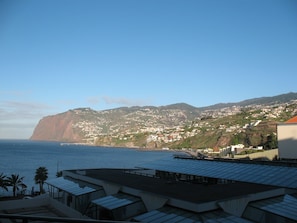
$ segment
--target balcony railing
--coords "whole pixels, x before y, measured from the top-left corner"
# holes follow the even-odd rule
[[[53,222],[58,222],[65,223],[69,222],[74,223],[128,223],[127,221],[123,221],[103,220],[99,220],[79,218],[73,218],[61,217],[57,217],[37,216],[28,215],[8,214],[0,214],[0,221],[1,223],[1,219],[8,219],[13,220],[14,223],[16,219],[17,220],[22,220],[23,223],[27,223],[36,221]]]

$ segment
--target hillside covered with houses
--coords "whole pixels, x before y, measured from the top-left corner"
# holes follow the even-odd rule
[[[238,103],[220,104],[202,108],[198,108],[182,103],[173,105],[157,107],[152,106],[138,107],[127,107],[101,111],[96,111],[89,108],[80,108],[67,111],[67,112],[43,118],[36,127],[31,139],[34,140],[44,140],[68,142],[84,143],[101,146],[124,147],[132,147],[148,149],[192,149],[201,151],[205,153],[215,153],[221,155],[226,155],[224,151],[228,151],[236,145],[239,152],[242,147],[248,149],[262,149],[267,150],[277,148],[277,123],[284,122],[297,114],[297,93],[288,93],[288,94],[265,98],[251,99]]]

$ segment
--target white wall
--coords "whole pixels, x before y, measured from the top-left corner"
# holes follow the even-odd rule
[[[278,144],[279,152],[279,157],[282,159],[297,159],[297,123],[285,123],[283,124],[278,124],[277,129]]]

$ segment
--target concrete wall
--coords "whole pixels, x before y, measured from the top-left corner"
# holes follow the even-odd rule
[[[277,149],[271,149],[273,150],[268,150],[261,152],[254,153],[250,154],[240,155],[234,155],[234,158],[237,159],[247,158],[247,157],[251,159],[266,158],[270,160],[273,160],[276,156],[279,157],[279,150]]]
[[[146,212],[145,206],[144,205],[142,201],[140,200],[141,201],[137,202],[112,210],[114,218],[113,220],[125,220],[131,218],[131,217],[139,215],[145,212]]]
[[[297,123],[285,123],[283,124],[278,124],[277,129],[278,144],[279,152],[279,158],[282,159],[297,159]]]

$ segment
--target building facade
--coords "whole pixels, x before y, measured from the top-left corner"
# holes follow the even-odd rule
[[[59,200],[69,207],[73,207],[84,215],[97,220],[144,222],[257,222],[297,222],[297,165],[280,162],[260,162],[231,160],[227,161],[217,160],[203,160],[179,158],[172,158],[146,163],[134,169],[104,169],[66,170],[61,178],[47,181],[50,193],[52,197]],[[74,205],[64,198],[64,194],[72,197],[71,201],[83,204],[83,208]],[[76,184],[68,183],[71,181]]]
[[[277,133],[278,141],[279,157],[281,159],[292,159],[297,160],[297,116],[296,116],[283,123],[281,123],[277,125]]]

